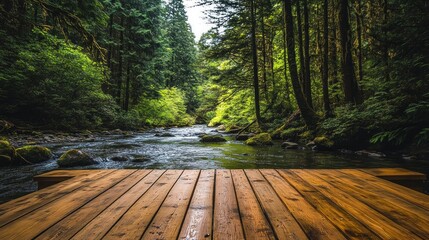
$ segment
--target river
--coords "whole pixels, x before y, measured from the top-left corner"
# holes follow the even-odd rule
[[[51,149],[54,155],[53,159],[57,159],[61,154],[67,150],[76,148],[85,151],[95,158],[99,164],[85,167],[78,167],[74,169],[109,168],[135,168],[164,169],[214,169],[225,168],[229,169],[246,168],[364,168],[387,167],[401,167],[429,174],[429,161],[417,160],[405,160],[401,158],[374,158],[337,152],[316,152],[309,150],[285,150],[280,147],[280,141],[273,146],[267,147],[255,147],[247,146],[242,142],[234,140],[233,135],[223,135],[229,140],[225,143],[200,143],[198,135],[205,133],[215,135],[214,129],[203,125],[195,125],[190,127],[165,129],[154,129],[141,133],[126,135],[119,134],[99,135],[90,141],[62,142],[43,144]],[[32,180],[33,176],[50,170],[59,169],[55,160],[33,165],[6,167],[0,168],[0,203],[37,190],[37,185]],[[113,157],[125,157],[127,161],[112,161]],[[155,135],[170,133],[173,136],[167,137],[155,136]],[[137,163],[135,159],[141,159]]]

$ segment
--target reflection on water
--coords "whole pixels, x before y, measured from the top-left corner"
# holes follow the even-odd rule
[[[399,159],[384,158],[380,159],[354,155],[328,152],[315,152],[308,150],[282,150],[279,143],[269,147],[252,147],[245,145],[241,142],[233,140],[232,136],[225,136],[229,141],[225,143],[200,143],[198,135],[205,133],[213,134],[213,129],[202,125],[196,125],[191,127],[166,129],[154,129],[150,131],[129,136],[115,135],[101,136],[90,142],[65,142],[45,145],[53,150],[55,160],[67,150],[77,148],[89,153],[97,160],[99,164],[83,168],[155,168],[178,169],[208,169],[225,168],[229,169],[246,168],[360,168],[383,167],[403,167],[429,174],[429,163],[425,161],[407,161]],[[0,168],[0,202],[34,191],[37,187],[32,180],[32,176],[54,169],[59,168],[54,160],[30,166]],[[116,156],[126,157],[129,161],[115,162],[110,159]],[[172,133],[173,137],[156,137],[156,133]],[[132,160],[141,159],[137,162]]]

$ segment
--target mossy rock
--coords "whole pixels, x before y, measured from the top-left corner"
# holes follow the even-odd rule
[[[253,137],[252,137],[245,141],[245,144],[253,146],[260,146],[269,145],[273,145],[273,143],[270,134],[266,133],[261,133],[259,134],[258,134]]]
[[[61,155],[57,162],[60,167],[68,167],[81,166],[85,166],[94,164],[98,163],[96,161],[83,151],[76,149],[71,149],[73,150],[68,150],[68,151]]]
[[[49,160],[52,156],[52,152],[47,148],[42,146],[38,146],[31,145],[18,148],[16,150],[16,154],[18,159],[23,161],[27,163],[37,163]]]
[[[306,131],[304,127],[300,127],[294,128],[296,127],[290,127],[292,128],[288,128],[282,131],[280,135],[281,139],[288,139],[297,140],[300,134],[301,134]]]
[[[12,145],[8,140],[0,140],[0,155],[9,156],[7,157],[14,158],[15,154],[15,149]]]
[[[200,142],[226,142],[227,140],[223,137],[220,135],[210,135],[206,134],[206,135],[201,136]]]
[[[317,150],[332,150],[332,149],[334,146],[334,142],[327,137],[325,136],[318,136],[320,137],[316,137],[313,141],[315,145],[313,148]]]

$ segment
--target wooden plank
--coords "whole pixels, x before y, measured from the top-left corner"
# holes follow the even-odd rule
[[[107,208],[95,218],[91,221],[74,236],[74,239],[101,239],[110,229],[121,217],[122,215],[126,213],[131,206],[157,181],[166,170],[154,170],[138,183],[134,186],[111,205]]]
[[[340,171],[349,175],[352,175],[360,179],[368,184],[373,184],[377,183],[377,187],[383,188],[384,191],[387,191],[400,197],[406,200],[427,210],[429,210],[429,204],[428,195],[415,191],[400,185],[394,184],[386,180],[381,180],[367,174],[363,172],[345,169]]]
[[[35,237],[45,229],[48,228],[57,222],[77,209],[122,180],[134,172],[136,170],[118,170],[107,176],[80,189],[80,191],[76,191],[66,195],[61,198],[46,205],[45,205],[37,210],[29,213],[22,218],[20,218],[0,228],[0,239],[30,239]]]
[[[82,176],[71,179],[58,184],[58,185],[43,189],[29,194],[19,198],[0,205],[0,227],[5,225],[18,218],[43,206],[65,195],[83,187],[105,176],[114,172],[116,170],[108,170],[99,172],[97,171],[93,174],[89,174],[86,176]]]
[[[179,239],[212,239],[212,229],[213,207],[214,178],[215,170],[201,170],[201,171],[193,196],[186,216],[183,224],[181,232],[179,235]]]
[[[39,239],[69,239],[75,234],[83,227],[111,204],[136,184],[150,172],[150,170],[138,170],[119,183],[108,190],[74,212],[45,231],[36,238]]]
[[[425,174],[417,172],[402,168],[371,168],[367,169],[359,169],[362,171],[374,176],[382,178],[388,180],[420,180],[422,181],[427,179]]]
[[[170,192],[146,231],[143,236],[143,239],[177,239],[181,226],[190,202],[199,174],[199,170],[185,170]]]
[[[318,170],[290,170],[292,172],[300,177],[314,187],[323,194],[352,215],[358,220],[381,238],[384,239],[420,239],[418,236],[383,215],[355,198],[331,185],[322,179],[315,176]]]
[[[90,174],[94,174],[104,170],[98,170],[93,169],[89,170],[55,170],[38,175],[33,177],[33,180],[37,182],[38,188],[38,190],[48,187],[66,180],[79,176],[86,176]]]
[[[274,233],[265,217],[263,212],[256,197],[250,184],[243,170],[231,170],[231,175],[232,175],[237,197],[238,204],[240,212],[241,219],[243,226],[246,239],[275,239]]]
[[[308,239],[306,235],[292,215],[263,176],[259,171],[255,169],[256,170],[244,170],[262,207],[269,220],[278,239]]]
[[[381,239],[372,232],[347,212],[333,202],[328,198],[322,194],[312,186],[297,176],[293,174],[287,170],[278,170],[279,174],[296,189],[297,189],[302,196],[315,208],[320,212],[338,228],[349,239]]]
[[[244,239],[244,235],[240,219],[239,211],[233,184],[231,175],[230,170],[216,170],[215,195],[214,212],[214,216],[213,239]]]
[[[321,214],[302,197],[301,194],[288,183],[274,170],[259,170],[269,182],[274,190],[298,222],[310,239],[345,239],[345,238],[332,223],[326,220],[325,216]]]
[[[172,187],[181,175],[184,170],[168,170],[163,175],[135,204],[131,207],[107,233],[102,239],[140,239],[149,224],[156,213]],[[86,235],[77,235],[72,239],[81,239],[86,238]],[[83,236],[83,238],[78,237]]]
[[[429,212],[393,195],[386,192],[381,189],[376,187],[377,184],[371,185],[365,183],[359,182],[359,179],[353,177],[353,176],[345,174],[339,171],[335,171],[333,175],[333,170],[320,170],[315,174],[324,179],[332,185],[343,191],[348,193],[360,201],[375,209],[390,219],[423,238],[429,236]]]

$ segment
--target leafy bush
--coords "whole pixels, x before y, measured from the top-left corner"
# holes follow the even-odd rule
[[[16,52],[2,52],[1,61],[5,56],[14,59],[9,70],[1,73],[0,82],[2,87],[1,108],[5,110],[3,114],[59,128],[91,128],[112,122],[117,111],[115,103],[110,96],[102,93],[101,86],[106,77],[102,74],[105,70],[102,65],[95,62],[82,52],[81,48],[77,47],[40,30],[35,29],[29,39],[17,41],[22,45]]]
[[[185,126],[194,124],[194,119],[186,113],[186,101],[184,92],[176,88],[170,88],[168,89],[159,90],[160,96],[158,99],[154,99],[142,98],[138,105],[133,108],[134,115],[139,119],[139,121],[143,124],[151,126]]]

